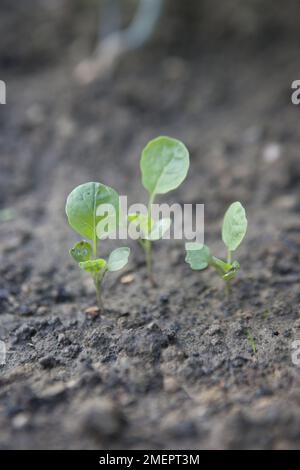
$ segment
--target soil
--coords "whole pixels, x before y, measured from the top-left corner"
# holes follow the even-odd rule
[[[8,85],[8,105],[1,106],[0,207],[10,209],[8,220],[0,222],[1,251],[0,337],[7,345],[7,363],[0,367],[0,448],[5,449],[33,448],[106,449],[298,448],[300,444],[300,369],[291,362],[292,341],[300,338],[300,236],[299,108],[291,104],[291,82],[298,78],[298,45],[283,41],[255,50],[231,46],[181,54],[174,50],[171,55],[154,46],[123,57],[112,74],[83,87],[74,79],[74,64],[65,63],[25,73],[5,72]],[[250,230],[237,256],[242,268],[229,299],[225,296],[223,284],[212,271],[194,273],[184,261],[184,242],[157,242],[155,248],[155,275],[159,286],[155,289],[148,283],[142,255],[134,242],[129,243],[134,253],[124,274],[132,274],[131,282],[123,284],[120,274],[107,278],[105,289],[106,312],[96,315],[85,310],[95,305],[95,293],[89,280],[70,259],[68,249],[77,238],[67,224],[64,209],[66,196],[78,184],[96,179],[115,188],[132,202],[147,201],[139,173],[140,151],[148,140],[161,133],[183,139],[191,152],[191,171],[182,187],[161,200],[185,203],[205,203],[205,239],[219,257],[225,254],[219,235],[222,216],[229,203],[240,199],[247,209]],[[102,242],[101,255],[106,256],[112,247],[111,242]]]

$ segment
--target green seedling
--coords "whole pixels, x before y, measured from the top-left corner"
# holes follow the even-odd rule
[[[240,264],[232,259],[233,254],[239,246],[246,235],[247,229],[247,221],[245,209],[243,207],[240,202],[234,202],[228,209],[224,218],[222,230],[222,238],[224,243],[227,248],[227,257],[226,261],[219,259],[211,254],[210,250],[207,246],[196,243],[186,243],[186,249],[187,253],[186,258],[186,262],[190,265],[193,270],[202,270],[212,266],[226,283],[226,289],[228,294],[230,290],[231,281],[236,278],[240,268]]]
[[[250,331],[247,331],[247,339],[251,347],[254,354],[258,353],[257,352],[257,348],[256,341],[254,337]]]
[[[138,226],[141,234],[139,242],[145,253],[146,262],[149,279],[155,286],[152,267],[152,242],[161,239],[170,227],[171,223],[171,218],[163,218],[156,222],[153,219],[151,215],[151,209],[156,197],[167,193],[177,188],[186,178],[189,167],[189,152],[183,143],[178,140],[167,137],[158,137],[147,144],[142,153],[140,164],[143,185],[149,194],[148,210],[146,214],[133,213],[128,216],[128,221]]]
[[[130,252],[130,249],[126,247],[118,248],[111,253],[107,261],[102,258],[98,258],[98,244],[102,236],[107,235],[109,225],[107,222],[108,215],[99,215],[99,207],[103,204],[113,206],[117,219],[119,211],[119,197],[116,191],[111,188],[100,183],[93,182],[89,182],[76,187],[68,196],[66,204],[66,212],[69,224],[74,230],[89,241],[84,240],[77,242],[70,251],[70,255],[78,264],[80,268],[87,272],[92,276],[96,290],[99,309],[103,310],[102,291],[102,283],[107,272],[112,272],[120,270],[127,264]]]

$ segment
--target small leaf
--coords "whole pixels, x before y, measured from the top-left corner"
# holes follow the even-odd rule
[[[185,247],[187,252],[185,260],[190,265],[193,270],[201,270],[205,269],[209,266],[211,259],[211,254],[209,248],[205,245],[197,243],[186,243]]]
[[[235,279],[237,275],[239,270],[240,270],[240,264],[236,261],[234,261],[231,266],[230,270],[225,274],[224,273],[223,278],[225,281],[229,281]]]
[[[232,268],[232,265],[214,256],[212,256],[210,264],[217,270],[220,276],[222,276],[229,272]]]
[[[245,236],[247,231],[247,221],[245,209],[243,207],[240,202],[234,202],[228,209],[225,215],[223,223],[222,232],[222,237],[223,241],[227,248],[231,251],[235,251],[241,243]]]
[[[150,141],[143,151],[140,164],[142,175],[142,181],[144,186],[153,197],[157,194],[164,194],[178,187],[186,177],[189,166],[189,152],[183,143],[178,140],[167,137],[159,137]]]
[[[97,274],[106,269],[107,264],[105,260],[100,258],[100,259],[93,260],[89,260],[84,262],[80,262],[79,264],[80,268],[81,268],[87,272],[92,274],[93,275]]]
[[[90,240],[94,240],[96,236],[96,227],[101,218],[96,215],[97,209],[101,204],[110,204],[115,208],[117,215],[119,211],[119,196],[113,189],[100,183],[94,182],[89,182],[76,187],[68,196],[66,204],[66,212],[70,226],[78,233],[82,236],[87,238]]]
[[[155,241],[161,239],[165,233],[169,230],[171,223],[171,219],[169,218],[162,218],[155,224],[152,230],[149,235],[143,237],[143,238],[151,241]]]
[[[128,259],[130,254],[130,249],[127,247],[122,247],[115,250],[110,254],[107,265],[108,270],[111,272],[117,271],[121,269],[128,263]]]
[[[0,223],[4,222],[8,222],[16,218],[17,217],[17,213],[15,209],[13,208],[6,208],[0,210]]]
[[[70,254],[77,263],[82,262],[90,260],[92,256],[92,249],[91,244],[85,241],[81,241],[76,243],[72,249],[70,249]]]

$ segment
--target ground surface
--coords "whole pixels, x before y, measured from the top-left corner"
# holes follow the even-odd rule
[[[71,67],[63,65],[25,75],[12,74],[6,78],[9,85],[9,104],[1,108],[0,201],[2,208],[11,208],[11,220],[0,222],[1,252],[0,337],[8,346],[7,364],[0,367],[0,448],[297,448],[300,444],[300,370],[291,362],[291,342],[300,338],[299,306],[300,302],[300,222],[299,109],[290,102],[290,84],[297,77],[298,49],[282,42],[276,46],[256,51],[232,49],[211,53],[203,51],[185,58],[175,54],[167,58],[154,48],[125,57],[110,78],[103,78],[86,87],[76,84]],[[133,283],[124,285],[118,276],[107,278],[105,296],[107,313],[90,318],[84,311],[95,302],[93,287],[68,256],[68,249],[77,238],[65,221],[64,206],[66,196],[76,184],[96,179],[116,188],[133,202],[145,201],[146,195],[140,183],[139,152],[149,139],[161,133],[183,139],[191,153],[191,170],[185,184],[165,200],[206,204],[206,240],[219,256],[224,255],[219,233],[222,216],[229,202],[239,199],[248,208],[249,232],[243,247],[237,254],[243,268],[229,301],[225,299],[222,284],[213,272],[193,273],[184,262],[184,245],[178,242],[156,244],[155,270],[159,286],[156,290],[148,284],[141,255],[134,245],[130,268],[133,275]],[[105,256],[112,247],[103,242],[101,254]]]

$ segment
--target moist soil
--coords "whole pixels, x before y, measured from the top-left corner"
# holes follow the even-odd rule
[[[7,73],[8,105],[1,106],[0,195],[1,213],[0,232],[1,248],[0,337],[7,345],[7,362],[0,367],[0,448],[5,449],[135,449],[298,448],[300,444],[300,370],[291,360],[292,342],[300,337],[300,235],[299,108],[291,103],[291,82],[297,78],[298,48],[282,42],[254,51],[236,47],[208,50],[186,56],[175,51],[166,57],[159,48],[152,47],[124,56],[111,74],[99,78],[88,85],[79,84],[74,75],[74,65],[67,63],[21,73]],[[154,289],[147,279],[144,261],[138,246],[131,242],[132,254],[129,266],[121,273],[106,278],[104,295],[106,311],[99,314],[94,310],[95,294],[91,282],[69,257],[68,250],[78,238],[67,224],[64,209],[66,196],[77,184],[95,180],[114,187],[132,203],[145,202],[147,196],[141,184],[139,161],[141,150],[148,140],[162,134],[174,136],[185,142],[191,153],[191,168],[185,184],[160,201],[205,204],[205,238],[217,256],[225,256],[220,234],[222,215],[231,201],[240,200],[247,208],[249,229],[245,242],[236,254],[242,268],[229,297],[225,295],[223,284],[213,271],[195,272],[184,262],[184,241],[157,242],[154,251],[154,269],[158,287]],[[100,255],[105,257],[116,244],[109,241],[100,243]]]

